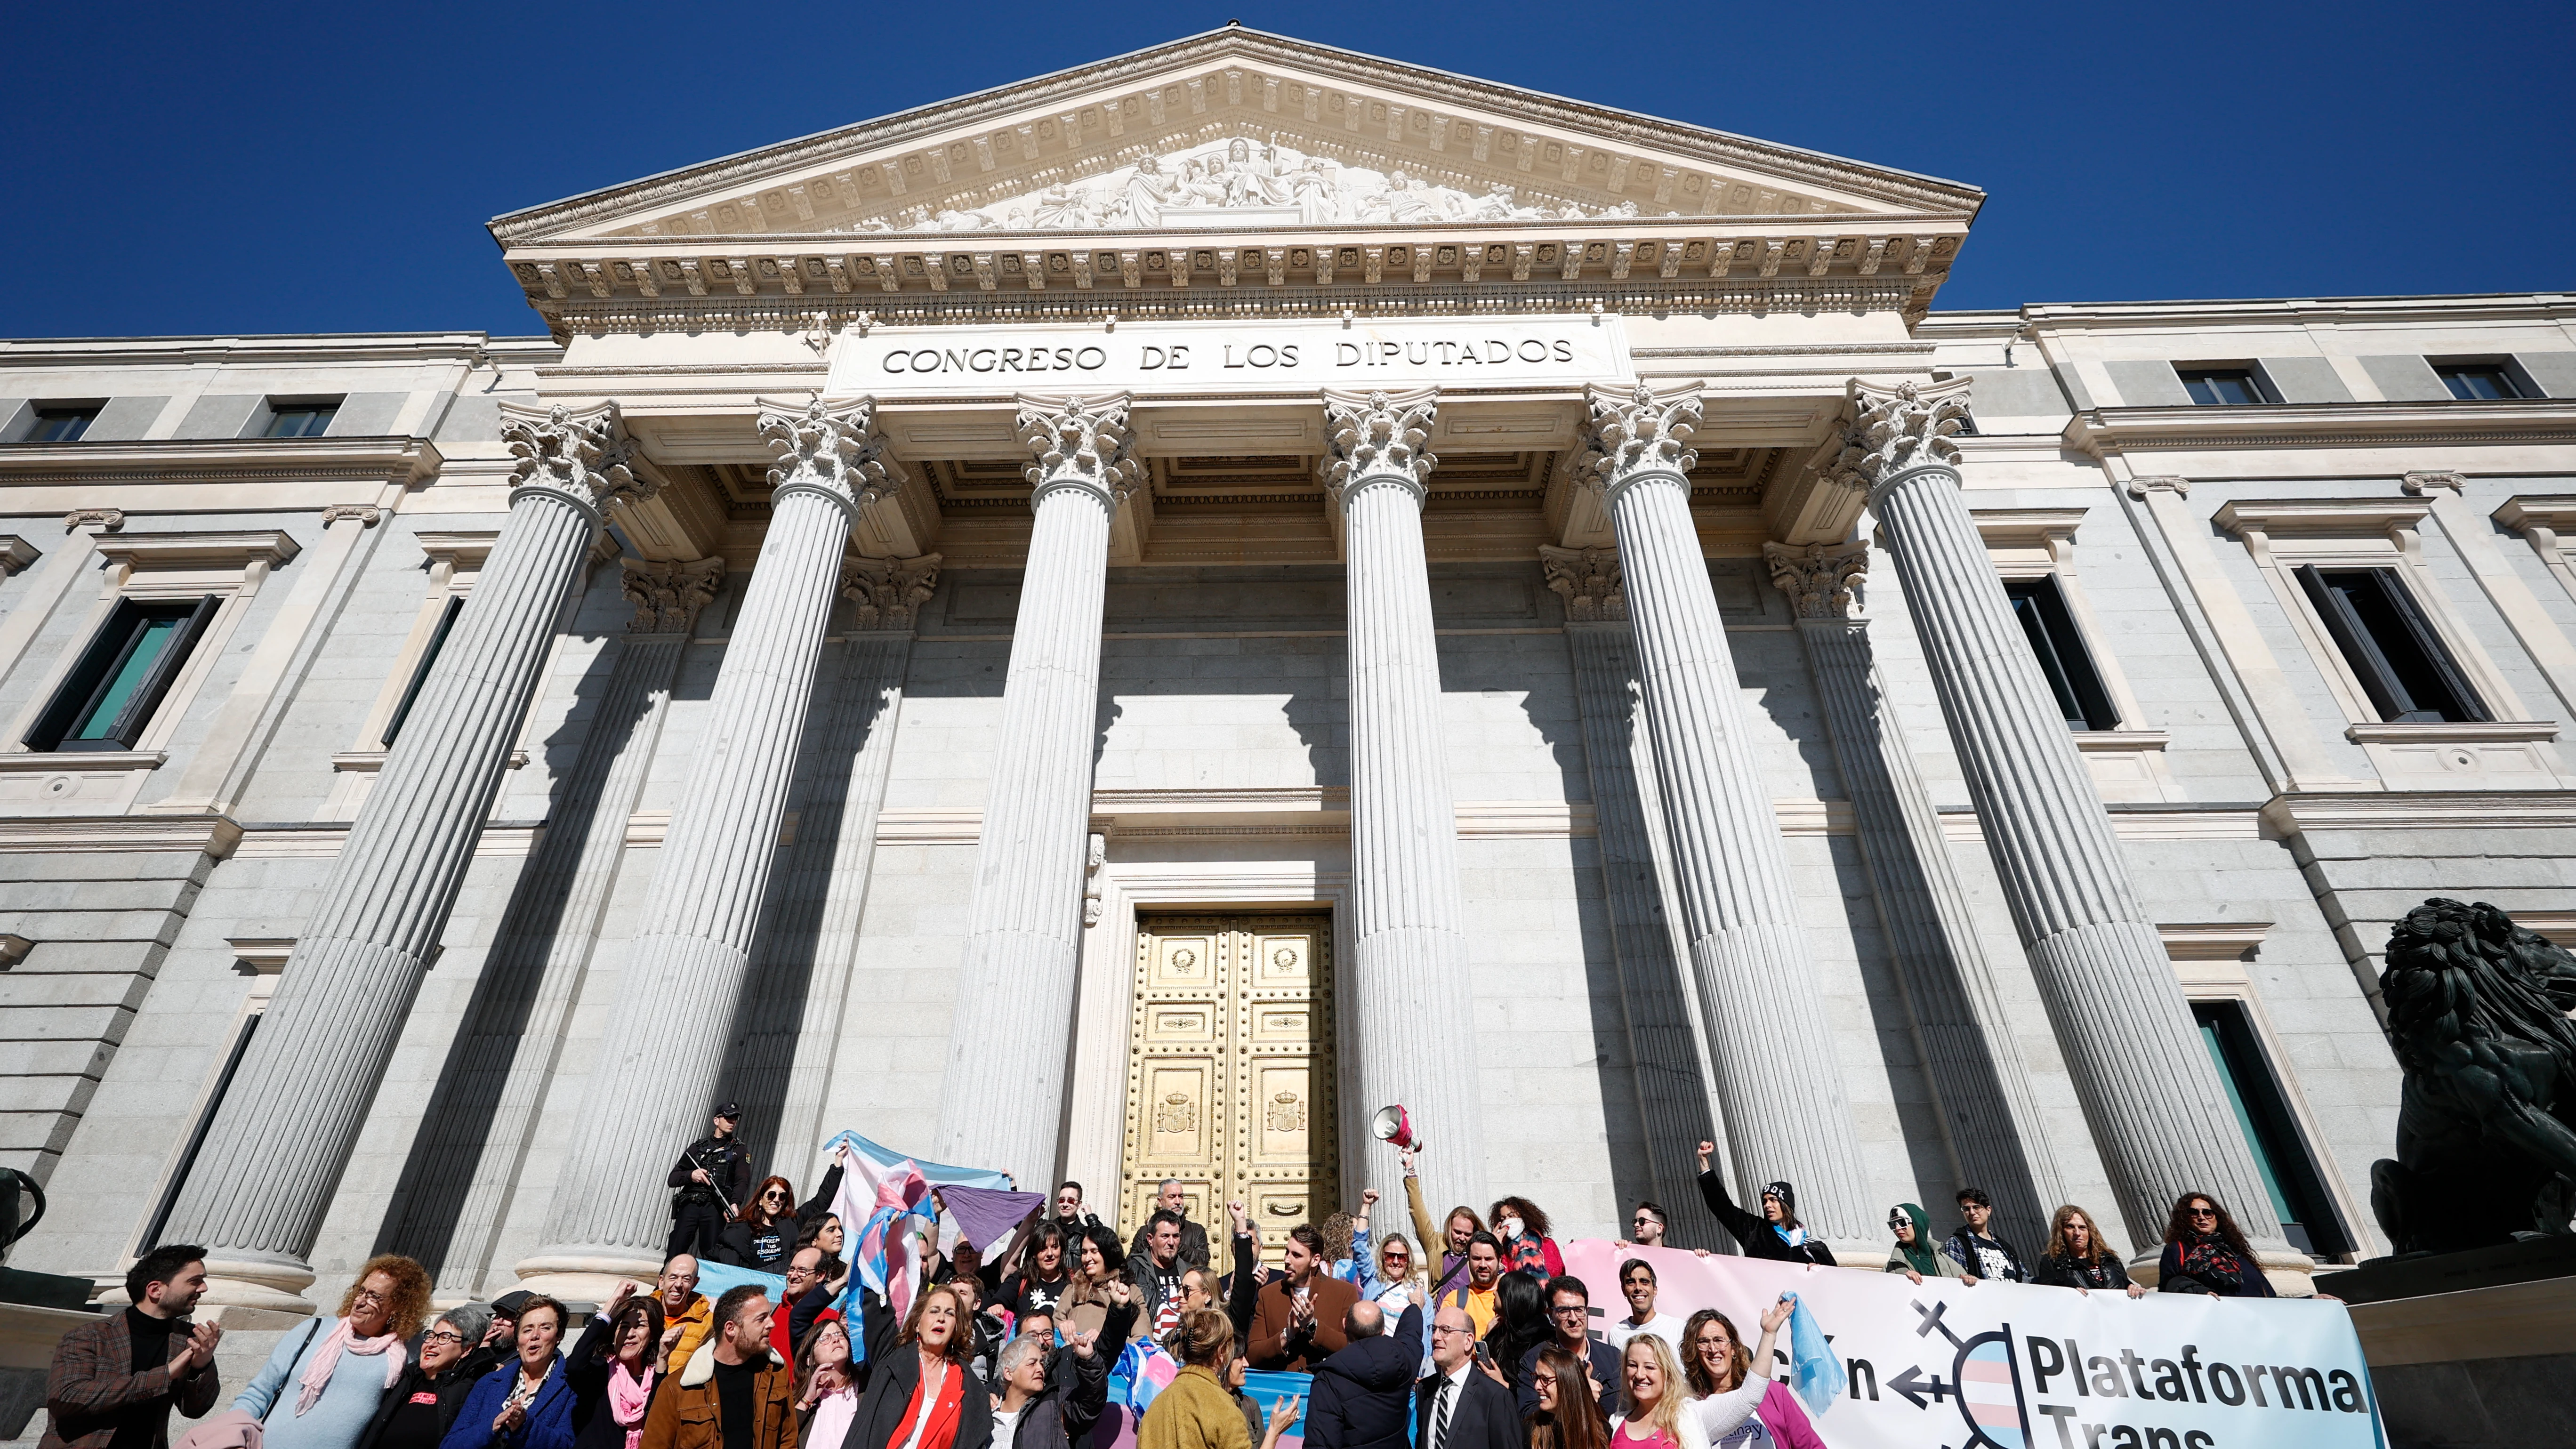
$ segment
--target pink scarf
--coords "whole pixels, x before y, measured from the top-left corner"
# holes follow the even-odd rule
[[[625,1432],[625,1449],[639,1449],[642,1427],[649,1405],[651,1388],[655,1375],[651,1367],[645,1369],[640,1380],[632,1374],[623,1359],[613,1361],[608,1384],[608,1394],[614,1420]]]
[[[319,1402],[332,1377],[344,1349],[362,1356],[384,1355],[385,1369],[384,1389],[391,1390],[399,1380],[408,1360],[397,1337],[389,1330],[374,1338],[358,1338],[354,1333],[351,1318],[340,1318],[312,1355],[299,1381],[300,1391],[295,1413],[299,1418]]]

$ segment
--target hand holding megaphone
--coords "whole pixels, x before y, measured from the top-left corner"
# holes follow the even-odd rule
[[[1371,1129],[1374,1136],[1401,1150],[1420,1151],[1421,1141],[1404,1107],[1400,1105],[1391,1105],[1381,1109],[1372,1116]]]

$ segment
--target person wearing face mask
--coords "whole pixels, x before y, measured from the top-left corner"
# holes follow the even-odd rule
[[[1562,1255],[1549,1233],[1550,1223],[1545,1213],[1526,1198],[1511,1195],[1494,1203],[1489,1215],[1493,1232],[1503,1250],[1505,1271],[1528,1271],[1548,1279],[1564,1274]]]
[[[1760,1193],[1760,1214],[1745,1211],[1733,1201],[1719,1175],[1710,1168],[1715,1144],[1704,1140],[1697,1145],[1700,1191],[1712,1215],[1737,1239],[1745,1256],[1835,1267],[1837,1261],[1822,1239],[1810,1234],[1796,1216],[1794,1187],[1786,1181],[1767,1182]]]

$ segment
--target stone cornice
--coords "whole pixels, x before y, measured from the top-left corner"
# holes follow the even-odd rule
[[[1563,129],[1704,164],[1756,171],[1793,183],[1863,195],[1904,209],[1937,211],[1966,219],[1983,204],[1983,193],[1972,187],[1433,70],[1230,25],[1155,47],[503,215],[488,225],[505,248],[679,199],[753,185],[844,157],[897,152],[927,140],[1024,115],[1037,117],[1059,107],[1122,98],[1121,88],[1231,61],[1287,68],[1369,87],[1399,90],[1436,104],[1513,115],[1533,126]]]
[[[229,482],[269,481],[349,481],[413,483],[438,472],[443,460],[437,447],[427,439],[412,437],[301,438],[0,444],[0,485]]]
[[[461,332],[224,336],[174,336],[0,339],[0,367],[135,365],[177,366],[197,362],[262,363],[409,363],[466,360],[487,353],[507,353],[514,362],[526,360],[524,353],[551,354],[561,350],[545,338],[517,337],[491,338],[482,332]]]
[[[2511,320],[2558,321],[2576,318],[2576,296],[2551,293],[2279,299],[2246,299],[2195,301],[2025,305],[2017,314],[2020,321],[2040,329],[2066,331],[2100,328],[2130,331],[2142,328],[2268,325],[2295,325],[2300,323],[2365,324],[2423,320],[2450,323]],[[2012,313],[1980,312],[1935,316],[1935,325],[1952,316],[1984,321],[2016,316]]]
[[[2372,402],[2215,407],[2190,405],[2088,409],[2074,414],[2061,435],[2065,443],[2098,458],[2121,452],[2211,448],[2372,446],[2576,442],[2576,400],[2550,399],[2466,402]]]

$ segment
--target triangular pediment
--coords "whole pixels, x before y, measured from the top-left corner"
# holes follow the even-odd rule
[[[1092,233],[1675,217],[1968,218],[1983,199],[1975,188],[1232,27],[1129,55],[506,215],[492,224],[503,245],[883,234]]]

